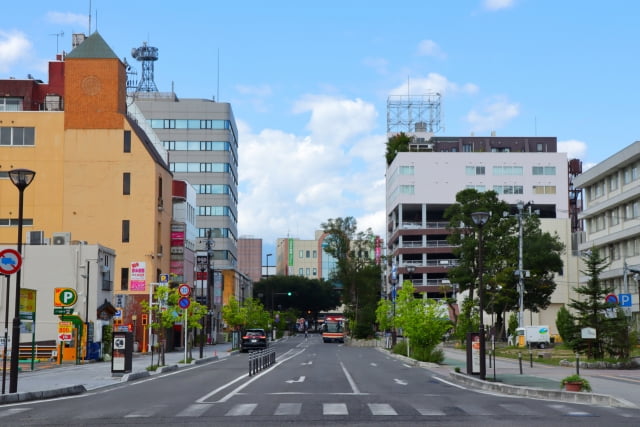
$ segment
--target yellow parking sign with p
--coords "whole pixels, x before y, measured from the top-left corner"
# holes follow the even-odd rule
[[[66,307],[73,306],[77,301],[77,293],[74,289],[70,288],[54,288],[54,307]]]

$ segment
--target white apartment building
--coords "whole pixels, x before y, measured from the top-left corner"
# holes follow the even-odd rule
[[[440,298],[452,296],[456,287],[447,280],[447,271],[458,263],[447,240],[447,220],[443,219],[446,208],[456,202],[455,196],[461,190],[472,188],[482,191],[494,190],[505,201],[515,208],[518,202],[531,203],[531,210],[539,211],[543,231],[557,232],[567,247],[564,257],[565,269],[562,276],[556,277],[557,288],[550,307],[545,313],[525,313],[525,324],[549,324],[555,331],[555,316],[559,308],[568,301],[571,280],[569,272],[577,271],[576,261],[571,253],[571,227],[569,199],[568,161],[566,153],[556,153],[555,138],[492,138],[465,137],[461,138],[431,138],[427,144],[412,144],[409,152],[399,152],[387,169],[386,203],[388,267],[395,268],[397,281],[411,280],[417,291],[426,293],[427,298]],[[392,278],[390,270],[386,284],[389,291]]]
[[[613,287],[620,303],[625,304],[624,309],[634,318],[636,331],[640,325],[639,321],[640,309],[638,302],[640,295],[637,271],[640,271],[640,141],[637,141],[581,174],[574,179],[574,185],[584,192],[585,207],[580,216],[584,220],[585,236],[584,242],[578,246],[582,252],[596,247],[602,256],[607,257],[610,264],[600,277],[609,285]],[[586,277],[581,277],[580,282],[587,281]]]

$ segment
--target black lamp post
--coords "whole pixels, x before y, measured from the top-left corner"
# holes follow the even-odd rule
[[[480,314],[479,325],[480,353],[480,379],[485,381],[486,375],[485,334],[485,330],[483,318],[484,310],[484,288],[483,277],[484,273],[483,262],[483,227],[488,221],[490,214],[487,212],[475,212],[471,214],[473,222],[477,225],[479,232],[478,254],[479,286],[479,316]]]
[[[409,279],[413,284],[413,274],[415,270],[415,266],[411,265],[407,266],[407,271],[409,274]]]
[[[16,393],[18,384],[19,357],[20,335],[20,300],[21,270],[16,271],[16,279],[15,302],[14,315],[12,329],[12,348],[10,368],[10,382],[9,393]],[[20,255],[22,254],[22,239],[23,217],[23,195],[24,191],[30,184],[34,178],[36,172],[26,169],[14,169],[8,172],[10,178],[13,183],[19,190],[18,238],[17,245],[17,250]]]

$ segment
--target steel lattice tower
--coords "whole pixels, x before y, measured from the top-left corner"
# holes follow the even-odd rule
[[[136,88],[136,92],[159,92],[154,81],[154,63],[158,58],[158,48],[149,46],[147,46],[146,42],[143,42],[143,46],[132,49],[132,57],[142,63],[142,74],[141,79]]]

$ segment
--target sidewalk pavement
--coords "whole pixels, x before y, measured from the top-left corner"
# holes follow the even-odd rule
[[[61,365],[50,363],[39,366],[33,371],[22,370],[18,376],[18,393],[9,393],[10,372],[6,372],[5,385],[5,394],[0,394],[0,404],[36,400],[78,394],[95,389],[177,369],[188,364],[181,363],[184,359],[184,351],[174,351],[165,353],[165,365],[154,371],[148,371],[147,367],[152,366],[150,353],[134,353],[132,360],[132,371],[125,374],[120,373],[112,374],[112,362],[101,362],[85,361],[79,365],[65,363]],[[203,363],[232,355],[230,343],[204,346],[203,356],[201,359],[199,347],[194,348],[191,354],[192,358],[191,364]],[[158,354],[153,353],[153,364],[158,365]],[[3,381],[0,377],[0,388]]]
[[[568,392],[561,389],[560,383],[563,378],[576,373],[576,367],[560,367],[531,361],[528,352],[523,352],[522,369],[522,375],[519,360],[504,358],[496,358],[495,363],[487,355],[486,382],[474,376],[466,374],[466,354],[464,350],[443,348],[445,355],[444,365],[434,365],[430,368],[443,374],[448,373],[450,378],[454,382],[472,387],[495,392],[542,399],[606,406],[634,408],[640,408],[640,370],[606,369],[590,369],[580,366],[580,375],[588,380],[594,392]],[[455,372],[456,366],[460,372]]]

